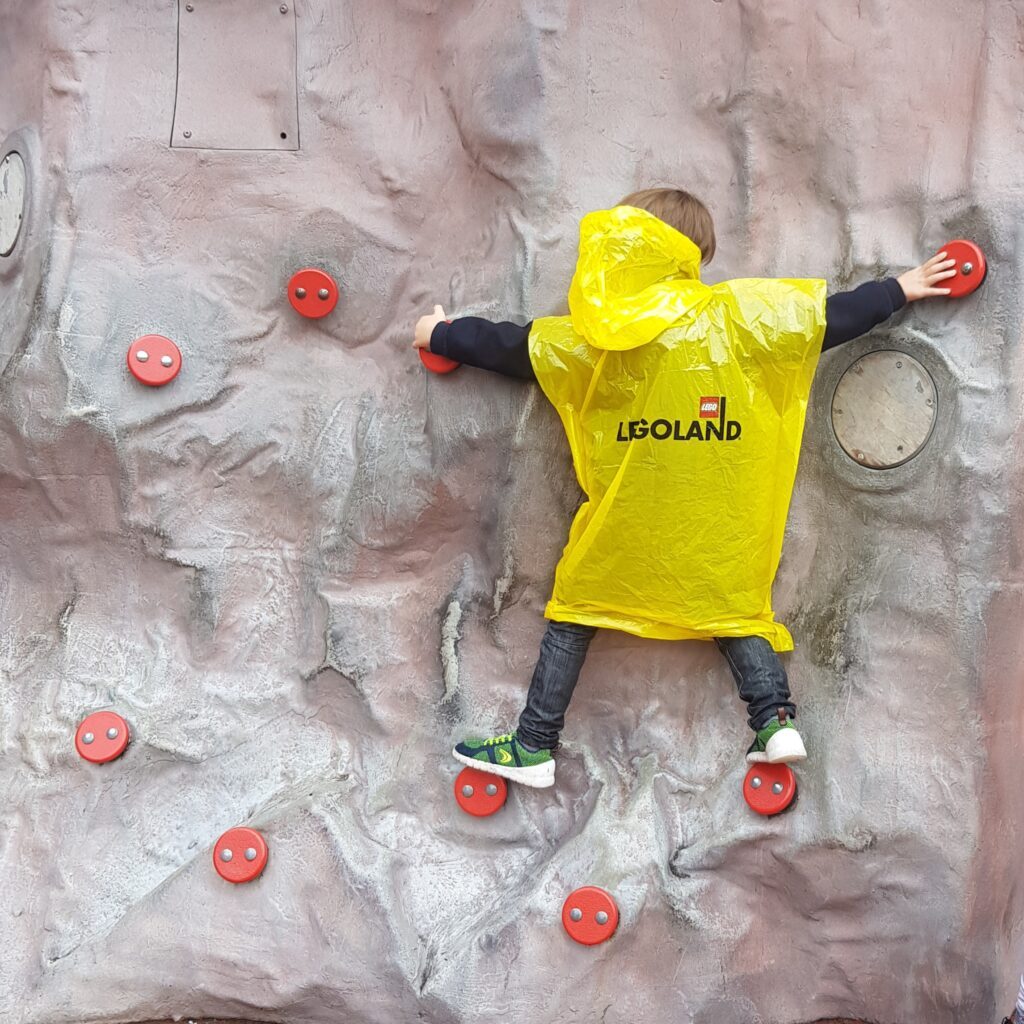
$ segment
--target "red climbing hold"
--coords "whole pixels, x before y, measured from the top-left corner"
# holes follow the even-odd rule
[[[295,311],[308,318],[321,318],[332,312],[336,305],[339,294],[338,288],[333,278],[324,271],[313,268],[305,268],[296,272],[290,280],[288,288],[288,298]]]
[[[505,804],[507,797],[507,783],[503,778],[471,767],[466,767],[458,775],[454,784],[455,798],[462,810],[476,817],[484,817],[492,815]]]
[[[260,833],[247,827],[235,827],[224,833],[216,843],[213,854],[214,866],[219,875],[227,881],[237,884],[249,882],[255,879],[263,872],[268,860],[268,846]]]
[[[605,941],[613,934],[617,926],[619,917],[617,906],[609,893],[602,889],[590,885],[576,890],[566,899],[562,911],[563,926],[570,937],[578,943],[586,945],[596,945]]]
[[[173,341],[161,335],[146,335],[135,340],[130,346],[127,356],[127,365],[134,377],[142,383],[152,387],[157,387],[167,384],[177,376],[182,366],[182,359],[180,351]]]
[[[76,731],[75,740],[76,750],[82,758],[92,763],[101,764],[114,760],[123,754],[130,741],[130,735],[127,723],[120,715],[110,711],[101,711],[91,714],[83,720]]]
[[[421,348],[418,350],[420,358],[424,366],[433,373],[440,374],[445,374],[450,373],[462,365],[458,362]]]
[[[940,250],[946,252],[947,258],[956,260],[957,276],[941,283],[937,286],[949,288],[951,298],[961,298],[975,291],[984,281],[987,271],[986,259],[982,251],[975,243],[963,239],[950,242]]]
[[[772,816],[785,811],[793,802],[797,794],[796,777],[787,764],[758,763],[750,767],[745,779],[743,789],[745,799],[751,809],[761,815]]]

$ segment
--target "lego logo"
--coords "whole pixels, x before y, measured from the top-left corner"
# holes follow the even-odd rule
[[[716,397],[701,397],[699,405],[699,414],[700,418],[717,418],[719,415],[719,406],[720,400]]]

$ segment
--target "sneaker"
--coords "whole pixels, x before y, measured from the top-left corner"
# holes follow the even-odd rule
[[[550,750],[528,751],[518,740],[514,733],[486,739],[468,739],[456,745],[452,753],[456,760],[484,772],[494,774],[515,782],[535,788],[546,788],[554,785],[555,763]]]
[[[756,732],[754,740],[747,752],[746,759],[748,763],[773,763],[792,762],[804,760],[807,755],[802,738],[790,719],[786,718],[784,712],[780,712],[779,717],[770,720],[766,726]]]

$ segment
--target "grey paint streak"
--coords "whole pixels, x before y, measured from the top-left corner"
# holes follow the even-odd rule
[[[295,9],[301,150],[291,153],[171,149],[177,32],[175,6],[146,0],[132,7],[0,0],[0,132],[27,160],[29,218],[12,256],[0,260],[0,844],[5,951],[0,963],[0,1018],[20,1024],[139,1021],[192,1014],[264,1021],[470,1021],[490,1012],[566,1021],[804,1022],[834,1018],[986,1024],[1008,1005],[1022,956],[1019,866],[1024,798],[1018,784],[1022,706],[1021,197],[1019,182],[1024,86],[1020,4],[737,2],[622,6],[538,1],[482,5],[300,3]],[[448,747],[462,732],[511,726],[526,689],[552,573],[578,494],[555,415],[530,387],[468,371],[427,378],[407,347],[413,319],[428,306],[523,317],[563,311],[579,216],[651,181],[686,184],[714,208],[721,242],[711,280],[754,274],[826,275],[834,288],[914,263],[953,236],[973,237],[989,254],[990,280],[972,299],[914,307],[892,326],[824,358],[815,390],[775,606],[800,645],[789,663],[811,752],[793,814],[755,821],[741,802],[744,720],[723,664],[712,648],[599,636],[573,706],[555,792],[515,792],[495,820],[469,820],[453,805]],[[923,455],[888,474],[858,469],[836,445],[828,410],[837,377],[863,351],[898,346],[925,363],[939,387],[939,419]],[[611,888],[623,915],[615,941],[594,950],[571,946],[558,925],[563,897],[582,883]],[[241,822],[263,830],[272,848],[267,872],[250,888],[223,884],[209,861],[218,834]],[[125,758],[100,770],[75,759],[70,738],[84,713],[110,705],[130,719],[135,739]],[[153,330],[178,342],[185,368],[170,387],[143,390],[123,368],[130,340]],[[322,265],[342,288],[337,312],[319,323],[299,320],[284,297],[290,273]]]

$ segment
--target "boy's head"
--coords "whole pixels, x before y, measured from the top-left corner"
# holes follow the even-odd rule
[[[645,210],[666,223],[691,239],[700,249],[703,263],[709,263],[714,256],[716,243],[713,221],[707,208],[696,198],[684,190],[671,188],[649,188],[632,193],[621,200],[617,205],[634,207]]]

